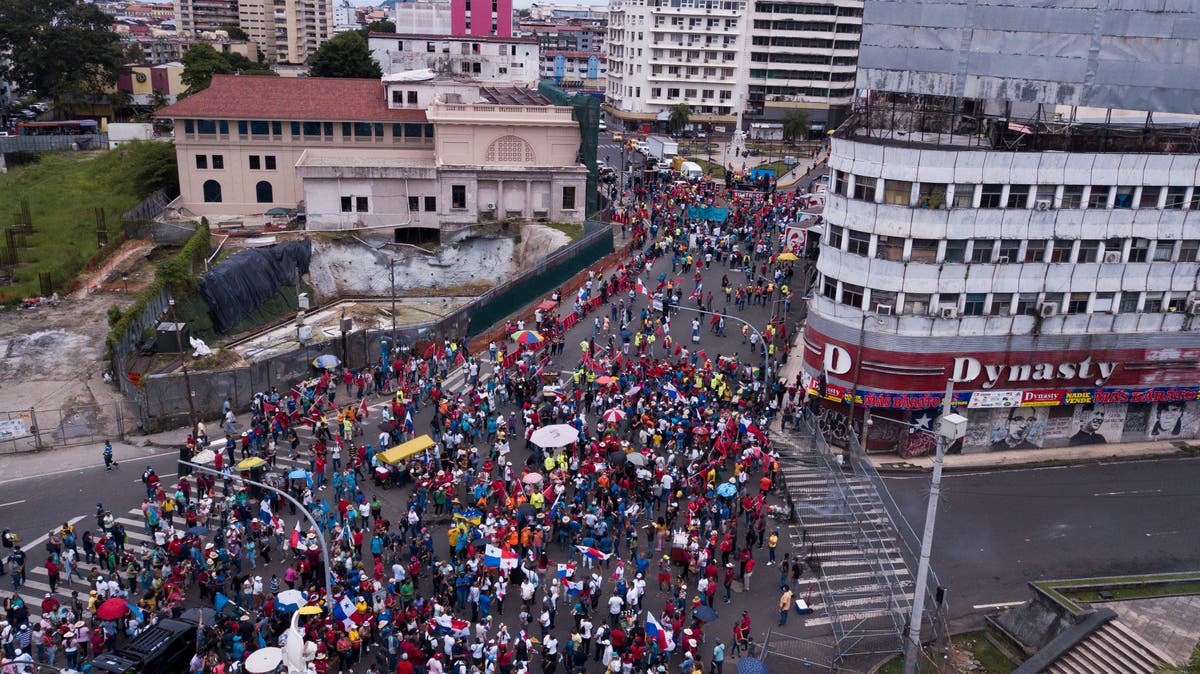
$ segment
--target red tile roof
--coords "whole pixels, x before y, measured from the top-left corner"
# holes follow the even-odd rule
[[[380,81],[375,79],[305,78],[237,75],[215,75],[209,88],[156,112],[159,118],[191,118],[406,122],[426,121],[424,110],[415,109],[389,109],[385,103],[386,90]]]

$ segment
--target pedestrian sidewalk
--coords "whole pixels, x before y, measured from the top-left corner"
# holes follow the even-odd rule
[[[947,471],[986,471],[1043,466],[1056,466],[1088,463],[1129,461],[1163,457],[1176,457],[1200,454],[1196,451],[1200,446],[1193,445],[1191,450],[1186,442],[1153,441],[1025,450],[990,451],[949,455],[945,456],[943,469]],[[906,458],[893,454],[871,456],[873,462],[880,473],[927,472],[933,470],[934,458],[932,454],[920,457]]]

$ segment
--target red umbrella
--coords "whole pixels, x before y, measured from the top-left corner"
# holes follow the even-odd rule
[[[120,598],[112,598],[102,603],[96,610],[96,615],[103,620],[115,620],[124,616],[128,610],[128,606],[124,600]]]

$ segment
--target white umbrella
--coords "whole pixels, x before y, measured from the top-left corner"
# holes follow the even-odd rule
[[[246,671],[251,674],[264,674],[274,671],[282,662],[282,652],[280,648],[276,647],[265,647],[251,653],[246,659],[244,667]]]
[[[281,592],[277,595],[276,600],[277,604],[297,608],[307,603],[304,596],[299,590],[289,589]]]
[[[544,449],[562,447],[578,441],[579,434],[577,429],[567,424],[556,424],[540,428],[531,433],[530,442]]]
[[[203,465],[211,463],[215,460],[215,453],[209,449],[205,449],[196,453],[191,460],[194,463]]]

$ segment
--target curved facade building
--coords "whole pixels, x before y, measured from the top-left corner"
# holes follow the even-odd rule
[[[940,134],[884,127],[879,110],[849,121],[833,136],[824,232],[804,340],[804,370],[812,390],[824,393],[822,420],[835,438],[868,415],[891,418],[869,426],[868,449],[920,453],[933,447],[930,435],[911,431],[933,420],[948,379],[954,381],[956,409],[970,419],[963,452],[1197,437],[1200,432],[1200,156],[1177,141],[1195,134],[1195,125],[1147,136],[1144,125],[1076,125],[1064,141],[1053,124],[990,120],[964,135],[958,117]]]

